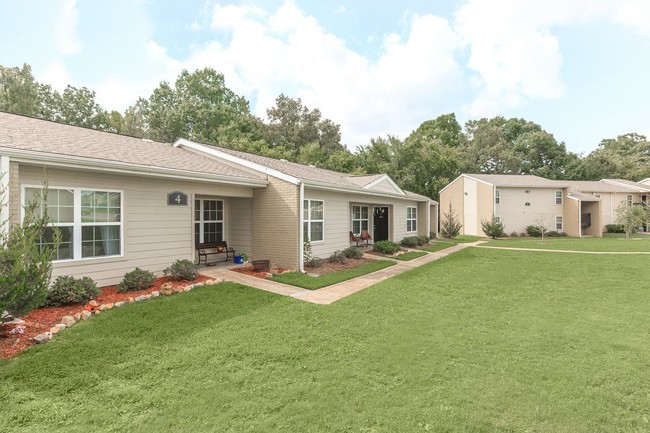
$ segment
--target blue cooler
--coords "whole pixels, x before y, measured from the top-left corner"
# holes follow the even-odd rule
[[[238,255],[234,257],[234,263],[237,264],[243,264],[244,262],[243,256],[239,255]]]

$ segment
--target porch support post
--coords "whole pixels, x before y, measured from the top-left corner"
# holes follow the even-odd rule
[[[304,224],[303,217],[304,219],[304,183],[300,180],[299,189],[299,251],[299,271],[304,273],[304,232],[303,228]]]
[[[10,182],[10,158],[4,155],[0,155],[0,229],[0,235],[5,236],[8,232],[9,228],[10,202],[10,192],[9,188]]]

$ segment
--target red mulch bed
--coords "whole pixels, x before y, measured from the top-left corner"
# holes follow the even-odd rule
[[[39,334],[49,331],[55,324],[60,323],[63,316],[71,316],[82,311],[87,304],[75,304],[59,307],[43,307],[32,311],[20,319],[26,322],[20,325],[27,327],[23,334],[9,334],[11,327],[7,326],[0,326],[0,358],[12,358],[34,344],[32,338]],[[191,281],[171,281],[169,277],[160,277],[156,279],[151,287],[145,290],[120,293],[115,285],[101,288],[102,293],[94,298],[100,304],[113,303],[148,294],[154,291],[159,291],[162,284],[170,281],[173,287],[179,287],[208,280],[209,277],[199,275],[198,279]]]
[[[236,272],[264,279],[268,278],[268,272],[255,272],[253,266],[244,267],[232,268],[229,270]],[[280,274],[288,271],[289,270],[278,268],[275,274]]]

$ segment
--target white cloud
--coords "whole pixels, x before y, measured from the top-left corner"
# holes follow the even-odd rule
[[[38,74],[37,78],[39,82],[50,84],[52,88],[60,92],[62,92],[66,88],[68,84],[71,84],[71,80],[66,68],[64,61],[60,59],[58,59],[49,63],[42,72]]]
[[[340,4],[334,11],[334,13],[339,14],[344,14],[349,12],[348,8],[343,4]]]
[[[422,121],[438,113],[441,108],[438,101],[458,86],[460,73],[453,56],[459,42],[446,20],[430,15],[410,17],[408,36],[402,39],[396,35],[387,35],[378,60],[372,60],[348,48],[345,41],[324,30],[314,18],[307,15],[292,2],[287,1],[273,13],[255,7],[239,6],[215,6],[212,28],[228,34],[227,42],[221,43],[215,41],[197,49],[184,64],[189,69],[210,66],[224,73],[230,88],[256,102],[254,109],[257,115],[264,117],[266,109],[274,105],[275,98],[282,93],[292,97],[300,97],[306,106],[320,109],[323,115],[342,125],[343,141],[353,146],[367,143],[369,138],[389,132],[406,135]]]
[[[82,48],[82,44],[77,32],[77,28],[79,20],[79,10],[77,9],[76,0],[64,0],[56,20],[55,33],[56,46],[60,54],[65,55],[73,55],[79,53]]]

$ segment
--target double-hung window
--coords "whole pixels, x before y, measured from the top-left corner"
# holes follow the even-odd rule
[[[632,195],[628,195],[627,194],[626,199],[627,206],[632,206],[633,201],[633,197]]]
[[[122,191],[94,190],[75,188],[48,188],[45,195],[42,187],[25,187],[24,203],[38,201],[41,216],[47,204],[47,213],[50,221],[41,238],[39,245],[43,247],[53,247],[55,243],[55,232],[59,234],[59,243],[55,251],[54,260],[67,260],[122,255]]]
[[[558,230],[563,230],[563,217],[561,216],[556,216],[555,219],[555,229]]]
[[[417,231],[417,208],[415,207],[408,207],[406,208],[407,212],[407,232],[413,232]]]
[[[352,231],[356,236],[360,235],[362,230],[369,230],[369,210],[368,206],[352,205]]]
[[[307,199],[304,200],[303,221],[303,229],[304,239],[313,242],[324,241],[324,202],[321,200],[315,200]]]
[[[499,189],[498,189],[496,190],[495,191],[495,204],[500,204],[500,199],[501,194]]]
[[[555,193],[555,204],[557,205],[561,205],[563,201],[563,195],[562,190],[556,190]]]
[[[209,199],[195,199],[195,244],[220,242],[224,240],[224,204],[223,200]]]

